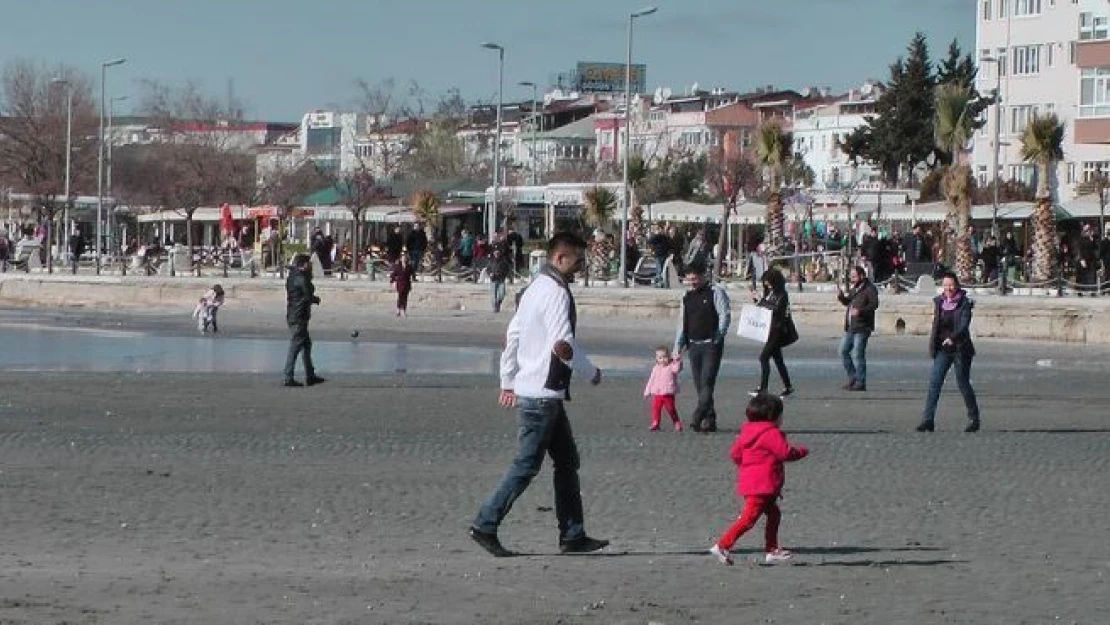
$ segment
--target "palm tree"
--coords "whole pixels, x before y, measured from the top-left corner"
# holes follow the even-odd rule
[[[934,140],[937,147],[952,158],[942,181],[942,188],[948,204],[948,226],[956,232],[956,271],[961,281],[972,281],[975,256],[968,230],[970,218],[972,178],[971,170],[967,163],[967,146],[974,132],[982,124],[976,120],[979,112],[973,92],[966,87],[953,84],[943,84],[937,87],[935,94]]]
[[[643,247],[644,243],[643,214],[643,209],[640,203],[640,191],[650,172],[646,162],[640,155],[630,156],[628,167],[628,173],[630,212],[631,217],[629,222],[628,237],[630,241],[635,241],[638,247]]]
[[[614,193],[605,187],[594,187],[585,193],[584,202],[583,219],[587,227],[604,229],[608,226],[617,206],[617,199]]]
[[[1064,158],[1063,145],[1065,129],[1055,114],[1042,116],[1035,115],[1026,127],[1022,135],[1021,157],[1026,161],[1034,163],[1038,169],[1037,202],[1033,217],[1032,276],[1034,280],[1049,280],[1053,274],[1056,245],[1056,217],[1053,205],[1053,186],[1055,182],[1053,175],[1057,163]]]
[[[793,133],[786,132],[778,121],[771,120],[761,124],[757,131],[756,144],[759,164],[767,169],[769,193],[766,214],[766,219],[768,230],[766,242],[769,254],[777,253],[781,249],[784,238],[784,212],[782,198],[782,186],[785,169],[792,158]]]
[[[587,227],[604,230],[609,224],[618,204],[616,195],[608,189],[603,187],[595,187],[585,193],[584,201],[583,220]],[[595,236],[590,236],[586,239],[588,243],[587,254],[588,276],[601,280],[608,280],[610,276],[609,262],[614,251],[605,239],[599,240]]]
[[[429,242],[421,259],[423,265],[429,267],[435,267],[434,257],[435,242],[439,240],[440,225],[439,200],[434,192],[426,190],[415,192],[412,198],[412,210],[418,221],[425,225],[426,234],[429,238]]]

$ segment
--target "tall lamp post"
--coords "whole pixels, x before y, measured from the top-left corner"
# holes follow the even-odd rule
[[[538,100],[536,83],[529,81],[521,81],[517,85],[532,88],[532,124],[531,133],[532,137],[531,144],[532,168],[531,183],[533,186],[538,185],[537,136],[537,127],[539,118],[537,114],[537,104]]]
[[[101,62],[101,94],[99,110],[99,142],[97,191],[98,189],[97,208],[96,239],[96,274],[101,274],[101,253],[103,242],[103,193],[104,171],[105,141],[104,132],[106,93],[105,87],[107,68],[120,65],[126,62],[125,57]]]
[[[116,103],[126,101],[129,97],[125,95],[110,98],[109,104],[107,128],[108,140],[107,149],[106,180],[105,187],[107,195],[112,199],[111,209],[108,216],[108,248],[110,252],[115,248],[115,238],[116,226],[114,218],[118,204],[114,195],[112,178],[114,159],[113,160],[114,137],[113,127],[114,107]]]
[[[493,161],[493,196],[489,211],[487,222],[487,240],[492,242],[496,230],[501,162],[500,151],[501,147],[503,92],[503,84],[505,49],[501,45],[490,42],[485,42],[480,45],[484,48],[498,51],[499,63],[498,68],[498,102],[496,112],[496,125]]]
[[[619,267],[622,285],[628,288],[627,247],[629,208],[631,198],[629,183],[629,166],[631,125],[631,77],[634,21],[638,18],[655,13],[659,8],[650,6],[630,14],[628,23],[627,44],[626,71],[624,128],[625,132],[624,138],[622,206],[620,263]]]
[[[63,211],[61,245],[64,251],[70,232],[69,221],[70,217],[69,212],[71,185],[72,126],[72,85],[67,79],[55,79],[52,83],[65,86],[67,93],[66,105],[67,109],[66,120],[66,133],[64,195],[64,207]],[[73,266],[76,267],[76,258]],[[52,262],[50,268],[52,271]]]
[[[999,177],[998,172],[1000,156],[1000,130],[1002,121],[1001,116],[1001,68],[1000,59],[996,57],[982,57],[979,62],[994,63],[996,78],[993,99],[995,110],[995,120],[993,132],[992,161],[992,184],[993,190],[992,205],[992,235],[999,239],[998,219],[999,203]]]

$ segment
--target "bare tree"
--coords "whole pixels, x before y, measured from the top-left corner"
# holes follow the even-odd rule
[[[55,220],[59,212],[81,189],[90,190],[94,185],[97,116],[88,77],[77,70],[64,66],[50,69],[41,64],[25,60],[8,63],[0,79],[0,185],[8,186],[33,195],[35,210],[47,226],[44,244],[49,248],[53,237]],[[66,133],[68,103],[72,103],[70,197],[65,196]],[[47,253],[48,272],[53,270],[53,254]]]
[[[754,163],[739,152],[732,152],[720,147],[709,157],[706,168],[706,177],[711,191],[722,200],[722,209],[718,239],[718,250],[714,263],[714,274],[720,276],[724,257],[726,253],[726,237],[730,215],[735,214],[737,201],[740,196],[754,190],[759,184],[759,173]]]
[[[235,125],[242,120],[242,109],[232,103],[230,107],[206,96],[192,83],[176,88],[150,80],[142,82],[143,91],[138,111],[150,118],[156,141],[138,149],[123,162],[134,170],[121,172],[121,185],[135,196],[148,198],[150,204],[177,211],[186,218],[186,244],[191,257],[194,244],[193,214],[202,206],[217,206],[223,203],[245,203],[257,196],[254,156],[249,151],[248,141]]]

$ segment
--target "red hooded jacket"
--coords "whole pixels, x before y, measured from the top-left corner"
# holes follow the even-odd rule
[[[745,422],[731,450],[732,459],[738,465],[738,492],[741,496],[764,495],[778,495],[782,490],[785,478],[784,463],[799,460],[809,454],[806,447],[793,447],[776,424],[772,422]]]

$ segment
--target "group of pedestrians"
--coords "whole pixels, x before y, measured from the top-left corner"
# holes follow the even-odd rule
[[[546,454],[552,457],[560,552],[585,553],[605,548],[609,542],[586,534],[578,473],[580,459],[563,402],[569,399],[572,374],[586,375],[593,385],[600,384],[602,376],[575,338],[578,317],[569,285],[582,264],[586,243],[573,235],[557,235],[548,244],[549,263],[526,290],[506,333],[506,346],[501,359],[500,405],[517,408],[518,453],[495,491],[480,508],[468,532],[472,539],[497,558],[515,554],[501,544],[497,531],[512,506],[537,475]],[[739,516],[708,550],[722,564],[733,564],[732,549],[736,541],[765,517],[764,562],[771,564],[788,561],[793,555],[781,547],[778,536],[781,514],[777,503],[784,485],[784,464],[807,457],[807,448],[792,445],[780,429],[784,416],[783,398],[794,393],[781,349],[798,340],[782,275],[773,269],[762,276],[763,294],[753,294],[753,302],[772,310],[771,332],[760,356],[761,380],[745,411],[747,420],[731,449],[731,458],[738,468],[737,489],[745,504]],[[683,357],[688,357],[699,400],[690,424],[693,431],[709,433],[718,430],[713,395],[731,315],[727,293],[718,285],[707,282],[703,268],[695,263],[685,267],[690,290],[683,296],[674,350],[659,345],[644,396],[652,397],[651,431],[660,430],[662,413],[668,413],[677,432],[684,430],[674,403]],[[979,430],[979,411],[969,379],[974,349],[969,333],[973,304],[953,274],[942,277],[942,293],[934,299],[934,319],[928,348],[934,362],[923,417],[917,431],[932,432],[938,396],[948,371],[953,368],[968,411],[967,433]],[[840,350],[848,380],[845,391],[867,391],[866,350],[879,304],[878,292],[861,267],[852,269],[848,290],[838,289],[837,297],[846,309]],[[785,388],[779,397],[766,392],[770,361],[774,361]]]

